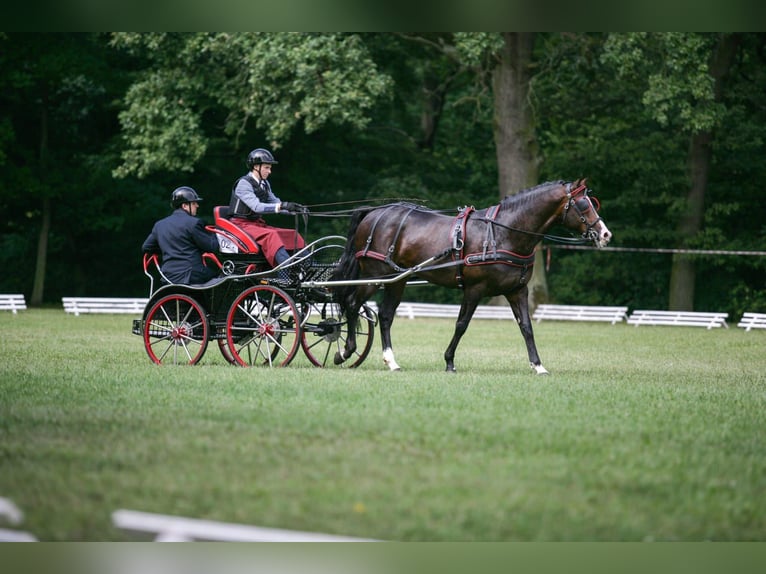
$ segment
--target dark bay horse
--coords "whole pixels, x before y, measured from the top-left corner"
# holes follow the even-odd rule
[[[416,277],[438,285],[463,289],[463,298],[453,337],[444,354],[447,371],[455,371],[454,354],[481,298],[502,295],[508,300],[526,344],[530,365],[539,375],[549,373],[542,365],[536,348],[528,306],[528,287],[536,248],[550,228],[557,224],[581,234],[582,239],[603,247],[611,240],[611,233],[598,213],[598,201],[590,197],[585,179],[571,182],[548,182],[507,197],[498,205],[476,210],[468,207],[460,211],[457,216],[441,214],[421,206],[399,203],[373,208],[361,208],[353,214],[345,249],[332,279],[341,285],[335,288],[335,296],[349,323],[349,335],[344,349],[335,355],[337,365],[352,355],[356,345],[354,334],[360,308],[383,284],[384,292],[379,314],[384,361],[391,370],[399,370],[391,345],[390,329],[408,279]]]

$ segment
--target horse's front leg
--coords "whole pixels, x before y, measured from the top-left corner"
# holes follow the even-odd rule
[[[525,285],[522,289],[506,297],[513,311],[526,345],[531,368],[539,375],[545,375],[550,373],[542,365],[537,350],[531,320],[529,315],[528,294],[528,289]]]
[[[457,347],[469,324],[479,302],[479,297],[471,294],[466,290],[455,326],[455,330],[452,338],[444,354],[447,372],[456,372],[454,364],[454,358]]]
[[[384,295],[380,306],[379,313],[380,328],[383,351],[383,361],[391,371],[398,371],[402,369],[396,362],[392,346],[391,333],[391,327],[394,320],[396,311],[401,301],[406,282],[401,282],[387,285],[384,290]]]

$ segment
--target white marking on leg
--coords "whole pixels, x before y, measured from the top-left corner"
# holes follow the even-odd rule
[[[531,363],[530,364],[531,368],[539,375],[546,375],[550,373],[540,364],[541,365],[535,365]]]
[[[383,359],[384,363],[388,366],[391,371],[396,371],[401,370],[400,366],[396,362],[392,348],[387,348],[383,350]]]

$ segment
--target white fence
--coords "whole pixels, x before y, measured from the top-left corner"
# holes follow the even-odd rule
[[[624,306],[585,306],[567,305],[541,304],[536,309],[532,318],[538,322],[545,319],[550,320],[589,321],[609,322],[613,325],[626,319],[628,308]]]
[[[88,297],[63,297],[62,300],[65,312],[74,314],[75,316],[88,313],[117,314],[130,314],[139,316],[143,314],[144,308],[148,300],[147,298],[110,298]]]
[[[602,306],[541,304],[534,311],[532,319],[538,322],[545,320],[607,322],[613,325],[627,321],[631,325],[699,326],[709,328],[727,327],[728,314],[723,312],[706,312],[647,310],[635,310],[628,316],[628,306]],[[138,298],[63,297],[64,310],[76,316],[88,313],[121,314],[142,315],[148,298]],[[435,303],[401,302],[396,312],[396,316],[411,319],[422,317],[457,319],[461,305]],[[472,318],[479,319],[516,319],[508,305],[478,305]],[[737,326],[749,331],[753,329],[766,329],[766,313],[745,312]],[[27,309],[22,295],[0,295],[0,310]],[[369,306],[377,311],[377,304],[368,301]]]
[[[746,332],[752,329],[766,329],[766,313],[753,313],[745,312],[737,326],[743,328],[744,328]]]
[[[728,328],[726,321],[729,313],[677,311],[635,310],[628,319],[628,323],[636,326],[645,325],[686,326],[706,327],[708,329],[723,327]]]
[[[0,294],[0,310],[9,310],[16,314],[20,310],[27,310],[24,294]]]

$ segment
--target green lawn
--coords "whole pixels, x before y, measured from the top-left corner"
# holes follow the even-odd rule
[[[400,541],[523,541],[766,540],[766,332],[689,328],[550,322],[534,325],[540,354],[551,375],[539,378],[528,367],[522,338],[514,323],[474,320],[457,351],[458,374],[445,374],[442,356],[454,326],[450,320],[397,319],[392,330],[401,373],[388,373],[382,363],[378,337],[368,360],[356,370],[315,369],[302,356],[285,369],[239,368],[226,364],[213,344],[198,367],[153,366],[127,316],[68,316],[58,309],[0,313],[0,496],[12,499],[27,515],[20,528],[48,541],[92,541],[128,539],[110,525],[111,512],[120,508],[280,528]]]

